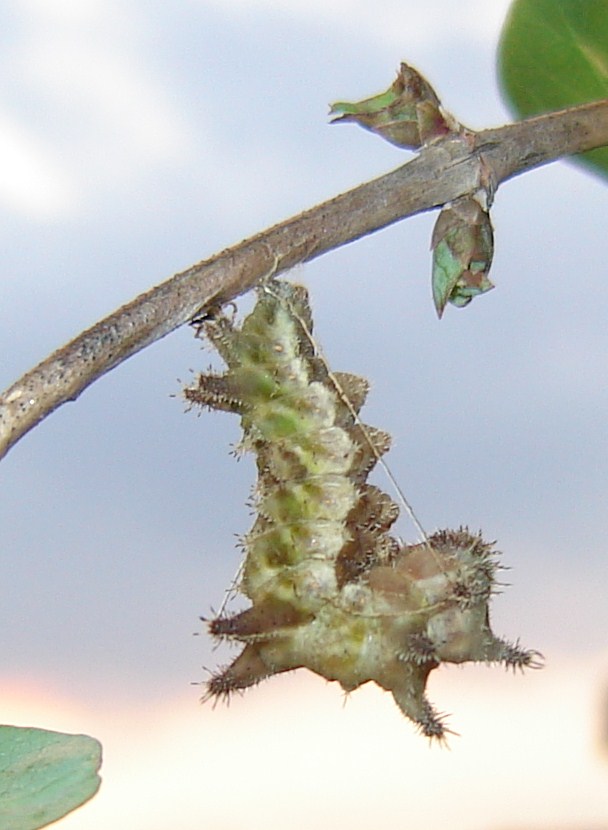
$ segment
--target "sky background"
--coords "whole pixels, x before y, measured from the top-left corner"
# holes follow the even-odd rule
[[[303,671],[267,682],[225,707],[199,707],[197,683],[230,655],[214,649],[197,619],[219,606],[239,562],[234,539],[252,524],[245,504],[254,476],[251,458],[237,464],[228,451],[239,435],[237,419],[219,413],[185,414],[179,388],[213,359],[184,328],[126,362],[29,433],[0,464],[1,577],[0,582],[0,721],[92,734],[104,743],[103,788],[91,803],[59,824],[62,830],[175,830],[393,826],[459,830],[608,826],[608,741],[605,737],[608,681],[606,562],[607,433],[605,223],[608,187],[574,164],[559,162],[502,185],[493,210],[496,238],[493,291],[463,310],[449,308],[440,323],[431,307],[429,242],[435,215],[409,219],[291,273],[310,288],[317,336],[333,368],[367,376],[373,384],[363,420],[393,433],[394,446],[386,459],[427,530],[466,524],[498,542],[511,585],[493,603],[494,632],[545,653],[547,668],[521,677],[483,666],[441,669],[431,676],[429,695],[457,733],[448,751],[427,746],[385,693],[368,686],[345,699],[339,688]],[[500,94],[493,62],[508,0],[333,0],[156,0],[15,0],[0,10],[0,388],[7,386],[57,347],[140,292],[220,249],[403,163],[408,154],[355,127],[327,125],[328,103],[366,97],[389,86],[402,59],[420,68],[458,119],[476,129],[511,120]],[[403,521],[397,532],[412,540],[414,530]]]

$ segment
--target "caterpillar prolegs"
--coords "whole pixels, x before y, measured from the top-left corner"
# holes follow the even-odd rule
[[[258,516],[243,541],[245,556],[239,587],[252,606],[232,616],[220,615],[208,624],[212,636],[245,644],[237,659],[210,679],[205,698],[222,698],[274,674],[305,667],[350,691],[371,680],[392,693],[400,709],[429,737],[443,738],[447,727],[424,696],[428,674],[443,662],[496,661],[512,667],[537,667],[539,654],[495,637],[490,629],[488,604],[495,585],[496,551],[479,536],[464,529],[438,531],[422,544],[404,545],[388,534],[400,510],[387,494],[367,482],[369,472],[390,446],[390,435],[360,422],[358,416],[369,388],[366,380],[355,375],[330,372],[311,339],[312,319],[306,288],[273,278],[258,289],[256,306],[239,327],[222,312],[201,324],[228,367],[224,374],[204,374],[184,394],[189,403],[239,414],[243,430],[242,449],[255,453],[258,478],[253,497]]]

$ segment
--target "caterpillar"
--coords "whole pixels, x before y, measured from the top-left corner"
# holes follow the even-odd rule
[[[233,616],[222,613],[208,623],[212,637],[244,644],[233,663],[210,677],[204,699],[226,698],[272,675],[303,667],[341,685],[347,693],[370,681],[391,692],[399,708],[427,737],[442,740],[449,729],[424,695],[428,675],[442,663],[497,662],[513,668],[538,667],[540,654],[494,636],[490,627],[489,603],[496,584],[497,554],[492,545],[466,528],[437,531],[421,544],[403,544],[388,533],[400,510],[388,495],[367,481],[371,469],[388,450],[392,439],[385,431],[361,424],[358,414],[368,394],[368,381],[355,375],[331,372],[312,340],[312,316],[306,288],[273,278],[259,288],[256,306],[238,327],[230,316],[220,312],[199,324],[228,367],[224,374],[204,373],[184,393],[189,404],[239,414],[243,431],[240,449],[254,453],[258,475],[253,500],[258,516],[243,540],[245,556],[238,588],[252,604]]]

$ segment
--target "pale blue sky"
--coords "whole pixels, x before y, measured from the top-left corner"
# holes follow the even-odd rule
[[[2,389],[59,345],[134,295],[194,262],[267,226],[398,165],[407,155],[354,126],[328,126],[327,107],[334,100],[356,100],[388,87],[402,58],[417,66],[434,84],[446,107],[474,128],[510,120],[497,88],[493,56],[507,1],[323,0],[180,0],[176,2],[21,0],[0,11],[0,210],[2,249],[0,292],[0,385]],[[333,368],[368,376],[373,386],[363,419],[394,434],[388,462],[427,529],[465,523],[499,541],[511,586],[495,601],[494,630],[545,653],[549,666],[580,659],[595,662],[599,680],[608,674],[605,523],[608,470],[604,234],[608,187],[572,164],[558,163],[512,181],[499,190],[493,214],[496,233],[495,290],[463,311],[448,309],[441,323],[434,318],[429,285],[431,215],[418,216],[298,269],[292,276],[310,287],[318,337]],[[112,372],[25,437],[0,464],[2,674],[8,687],[26,681],[89,706],[148,704],[152,724],[166,699],[181,695],[198,718],[195,682],[222,659],[198,631],[197,616],[217,607],[239,561],[234,538],[252,522],[245,503],[253,478],[252,464],[229,457],[229,445],[238,438],[237,420],[221,414],[183,414],[179,384],[212,360],[186,329],[168,337]],[[441,702],[459,732],[458,712],[444,683]],[[402,729],[406,750],[417,739],[395,713],[391,729]],[[76,729],[90,730],[84,714]],[[336,721],[343,712],[332,696]]]

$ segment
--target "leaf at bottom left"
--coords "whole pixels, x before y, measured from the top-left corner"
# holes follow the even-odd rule
[[[89,800],[97,791],[101,782],[98,772],[101,764],[102,752],[101,744],[94,738],[84,735],[74,735],[28,727],[0,726],[0,826],[6,830],[37,830],[59,819]]]

